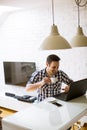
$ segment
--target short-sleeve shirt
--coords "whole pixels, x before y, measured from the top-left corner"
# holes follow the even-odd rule
[[[57,70],[59,71],[53,76],[58,79],[55,83],[47,84],[43,85],[40,89],[39,87],[37,91],[38,93],[38,101],[41,101],[48,97],[53,97],[53,96],[58,94],[62,91],[61,90],[62,83],[64,83],[68,85],[72,82],[72,81],[66,73],[61,70]],[[46,69],[46,68],[39,71],[34,72],[31,76],[31,77],[28,82],[28,85],[30,83],[31,84],[39,82],[45,77],[47,77],[47,74]]]

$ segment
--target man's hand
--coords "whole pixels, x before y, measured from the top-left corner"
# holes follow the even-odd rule
[[[50,84],[51,83],[51,79],[48,77],[44,77],[42,81],[43,86],[45,84]]]
[[[61,89],[64,90],[65,94],[66,93],[69,91],[70,87],[71,86],[67,86],[64,88]]]

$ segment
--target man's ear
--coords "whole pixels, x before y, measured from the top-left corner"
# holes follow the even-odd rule
[[[49,65],[47,61],[46,63],[46,67]]]

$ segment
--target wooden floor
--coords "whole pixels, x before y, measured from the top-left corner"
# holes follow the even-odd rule
[[[0,107],[0,111],[1,111],[0,117],[3,118],[16,112],[17,111],[12,110],[2,107]]]
[[[81,123],[78,124],[78,123],[74,125],[73,125],[71,129],[69,130],[87,130],[87,123],[83,123],[85,124],[82,126],[80,125]]]
[[[3,118],[12,114],[16,112],[17,111],[11,110],[6,108],[0,107],[0,130],[2,130],[2,118]]]

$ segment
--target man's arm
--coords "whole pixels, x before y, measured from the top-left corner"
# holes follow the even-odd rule
[[[43,81],[38,82],[33,84],[30,84],[30,83],[26,85],[26,90],[29,91],[33,91],[43,86],[44,85]]]
[[[49,77],[44,77],[42,81],[35,83],[32,84],[32,83],[27,84],[26,86],[26,90],[29,91],[33,91],[37,89],[42,87],[43,85],[51,83],[51,81]]]

